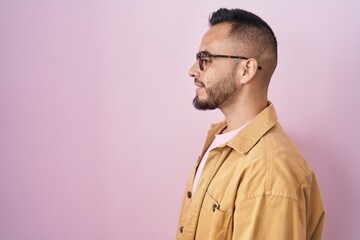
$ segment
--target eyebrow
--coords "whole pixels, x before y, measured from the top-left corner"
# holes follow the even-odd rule
[[[205,49],[204,51],[200,51],[200,53],[209,54],[207,55],[212,55],[210,52]]]

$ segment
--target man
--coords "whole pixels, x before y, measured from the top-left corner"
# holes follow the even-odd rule
[[[202,152],[186,186],[177,233],[177,239],[197,239],[206,240],[219,239],[260,240],[264,239],[285,240],[321,239],[321,235],[324,218],[324,211],[317,182],[311,169],[277,122],[274,106],[267,100],[267,93],[270,80],[277,64],[277,41],[271,28],[259,17],[249,12],[238,9],[219,9],[210,16],[210,27],[201,40],[200,49],[196,56],[196,61],[189,72],[196,85],[196,96],[192,104],[199,110],[209,110],[219,108],[225,116],[225,120],[212,126],[208,134]]]

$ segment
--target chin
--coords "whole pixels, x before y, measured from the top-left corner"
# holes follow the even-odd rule
[[[193,100],[193,104],[196,109],[201,110],[213,110],[217,108],[217,106],[207,99],[199,99],[197,95]]]

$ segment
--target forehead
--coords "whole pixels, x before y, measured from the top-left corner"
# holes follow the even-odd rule
[[[229,39],[229,35],[231,28],[231,24],[229,23],[220,23],[216,25],[209,28],[202,38],[201,41],[199,50],[202,51],[208,51],[211,53],[217,53],[221,51],[222,55],[223,54],[227,53],[223,51],[229,51],[233,45],[233,42]]]

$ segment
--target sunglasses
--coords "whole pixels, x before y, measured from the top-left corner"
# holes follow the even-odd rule
[[[220,55],[212,54],[206,51],[201,51],[196,54],[196,61],[197,59],[199,63],[199,67],[201,71],[204,71],[210,66],[212,57],[213,58],[228,58],[237,59],[248,60],[249,58],[244,57],[240,56],[222,55]],[[258,69],[260,70],[263,68],[260,66],[258,66]]]

